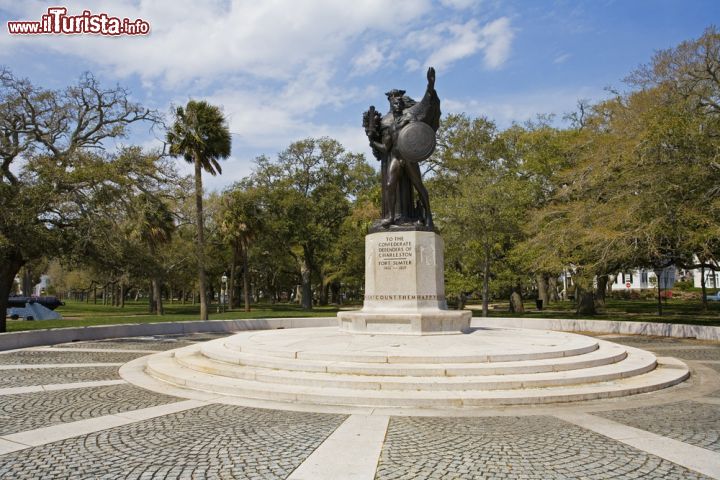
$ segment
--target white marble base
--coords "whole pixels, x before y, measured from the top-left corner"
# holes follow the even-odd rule
[[[353,333],[376,334],[396,334],[419,335],[458,334],[468,329],[472,313],[468,311],[448,311],[446,303],[444,285],[444,245],[441,237],[434,232],[418,231],[402,231],[398,232],[378,232],[366,236],[365,293],[363,309],[355,312],[340,312],[337,317],[340,330]]]
[[[138,370],[145,376],[127,377],[125,367],[120,371],[124,379],[148,387],[147,376],[163,382],[164,393],[195,399],[201,394],[213,394],[212,401],[227,399],[270,403],[249,405],[273,408],[299,405],[313,411],[323,411],[327,408],[347,408],[350,413],[370,407],[373,413],[399,408],[467,411],[489,406],[541,404],[605,399],[659,390],[681,382],[690,376],[688,366],[670,357],[657,357],[649,352],[581,335],[537,330],[482,328],[460,335],[355,335],[331,327],[247,332],[145,357],[146,365]]]
[[[362,310],[357,312],[339,312],[338,319],[340,330],[352,333],[369,334],[389,334],[426,335],[449,334],[459,334],[468,329],[472,314],[470,311],[433,310],[426,312],[403,313],[399,312],[367,312]]]

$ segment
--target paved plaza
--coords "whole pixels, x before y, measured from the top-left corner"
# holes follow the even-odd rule
[[[603,335],[602,339],[652,351],[657,357],[674,357],[685,361],[693,371],[690,380],[666,390],[617,399],[528,407],[502,407],[474,410],[467,416],[436,410],[372,414],[343,411],[339,409],[271,408],[257,401],[179,397],[147,390],[126,382],[117,372],[123,364],[143,356],[225,336],[218,334],[197,334],[181,336],[158,336],[62,344],[0,353],[0,478],[15,479],[192,479],[427,479],[695,479],[720,478],[720,344],[667,338]]]

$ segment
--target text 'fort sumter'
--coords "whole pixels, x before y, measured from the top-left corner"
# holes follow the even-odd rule
[[[377,244],[377,265],[386,270],[403,270],[414,263],[414,247],[413,242],[406,240],[404,236],[400,235],[395,235],[391,236],[387,236]]]

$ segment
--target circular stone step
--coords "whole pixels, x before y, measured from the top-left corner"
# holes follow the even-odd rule
[[[522,330],[522,335],[512,335],[514,329],[500,329],[496,328],[474,329],[465,334],[446,336],[357,335],[341,331],[334,327],[323,328],[244,332],[227,339],[224,344],[229,350],[289,359],[373,363],[454,363],[510,362],[576,356],[598,349],[598,340],[590,337],[569,333],[538,330]]]
[[[650,352],[570,333],[516,329],[478,329],[466,334],[449,336],[353,335],[332,327],[247,332],[147,357],[146,374],[186,390],[198,390],[224,396],[298,404],[351,407],[463,408],[485,405],[511,405],[575,401],[615,397],[657,390],[683,381],[690,374],[687,366],[673,358],[660,361]]]
[[[216,341],[207,343],[201,347],[202,355],[219,364],[217,370],[222,371],[229,368],[226,364],[241,365],[245,368],[261,368],[288,371],[387,376],[398,375],[409,377],[421,376],[433,376],[501,375],[525,373],[536,373],[571,370],[598,366],[618,362],[627,357],[627,347],[599,340],[597,349],[587,354],[568,357],[507,362],[455,363],[440,364],[436,363],[416,364],[346,362],[326,362],[315,360],[303,360],[229,350],[223,342]]]

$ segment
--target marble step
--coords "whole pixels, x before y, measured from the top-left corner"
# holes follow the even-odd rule
[[[449,376],[494,375],[549,372],[588,368],[618,362],[626,357],[627,347],[603,341],[598,341],[595,349],[589,353],[559,358],[502,362],[455,363],[440,365],[436,363],[399,364],[395,363],[370,363],[355,361],[331,361],[309,360],[280,357],[258,353],[244,352],[230,349],[221,341],[212,341],[201,345],[201,351],[203,355],[215,361],[252,367],[283,370],[343,374],[392,376],[399,375],[415,377],[420,376]],[[427,356],[419,360],[427,361]]]
[[[652,391],[676,384],[688,377],[689,371],[683,363],[671,358],[665,359],[654,369],[645,373],[592,383],[536,388],[481,390],[381,390],[315,387],[304,385],[290,385],[286,383],[272,383],[208,374],[180,365],[170,353],[164,352],[147,358],[146,372],[155,378],[181,387],[224,395],[255,399],[307,404],[404,407],[460,407],[466,405],[509,405],[563,402],[615,397]]]
[[[311,386],[316,387],[381,390],[437,390],[506,389],[529,388],[606,381],[641,374],[653,369],[656,364],[654,355],[641,351],[635,351],[625,358],[617,362],[580,369],[553,371],[548,372],[490,375],[484,372],[480,375],[420,377],[400,375],[368,375],[309,372],[252,367],[216,362],[195,351],[176,352],[175,359],[181,366],[200,372],[216,375],[270,383]]]
[[[441,364],[482,363],[501,363],[553,359],[582,355],[596,350],[599,346],[599,341],[593,338],[570,334],[567,334],[567,343],[550,345],[528,351],[490,349],[486,351],[480,346],[468,346],[466,342],[461,342],[472,336],[450,336],[444,341],[451,342],[456,339],[459,343],[451,349],[433,349],[429,346],[424,350],[417,346],[405,348],[404,342],[419,343],[425,339],[400,340],[397,345],[378,347],[375,351],[366,344],[371,342],[365,335],[364,342],[354,339],[360,346],[349,340],[344,344],[344,338],[339,338],[335,329],[314,329],[317,336],[317,343],[308,344],[307,339],[302,337],[298,342],[293,342],[293,333],[299,337],[301,332],[285,331],[278,339],[256,332],[247,332],[235,335],[227,339],[221,339],[209,343],[222,343],[227,350],[276,358],[328,362],[344,362],[404,364],[426,363]],[[323,346],[323,341],[330,342]],[[392,346],[399,347],[395,351]],[[542,332],[536,334],[541,337]]]

